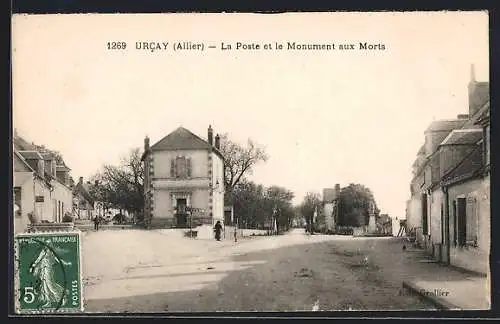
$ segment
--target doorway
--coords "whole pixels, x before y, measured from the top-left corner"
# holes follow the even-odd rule
[[[178,198],[177,200],[176,198],[177,208],[176,217],[177,223],[177,227],[182,228],[186,228],[187,226],[187,199],[185,198]]]

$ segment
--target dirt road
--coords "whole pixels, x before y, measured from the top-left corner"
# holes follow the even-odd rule
[[[369,239],[332,236],[307,236],[300,230],[286,235],[242,240],[237,243],[194,240],[152,231],[121,231],[90,233],[84,240],[84,268],[86,275],[86,312],[155,312],[242,311],[359,310],[402,310],[433,309],[430,305],[402,289],[401,284],[405,276],[411,275],[405,268],[404,258],[409,257],[401,251],[400,243],[396,239],[376,238]]]

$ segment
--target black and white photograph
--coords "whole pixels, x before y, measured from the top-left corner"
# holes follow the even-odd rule
[[[96,313],[277,312],[490,310],[491,306],[491,274],[489,19],[487,11],[384,12],[256,13],[70,14],[16,14],[12,15],[12,220],[16,310],[19,314]],[[42,253],[33,247],[44,236]]]

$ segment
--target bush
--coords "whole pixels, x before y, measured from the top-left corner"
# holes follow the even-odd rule
[[[73,217],[68,213],[67,213],[63,216],[62,221],[64,223],[68,223],[73,222]]]
[[[29,214],[27,215],[29,220],[31,224],[36,224],[38,223],[38,219],[35,216],[33,212],[29,212],[31,213],[27,213]]]

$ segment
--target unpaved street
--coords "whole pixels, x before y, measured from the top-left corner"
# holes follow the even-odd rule
[[[149,312],[218,311],[273,311],[324,310],[400,310],[433,309],[430,305],[401,289],[402,280],[411,275],[405,260],[413,256],[401,252],[401,245],[395,238],[358,238],[320,235],[306,236],[301,229],[283,236],[248,238],[235,243],[229,240],[221,242],[188,239],[171,230],[157,231],[125,230],[115,231],[90,232],[84,236],[83,246],[86,308],[87,312]]]

